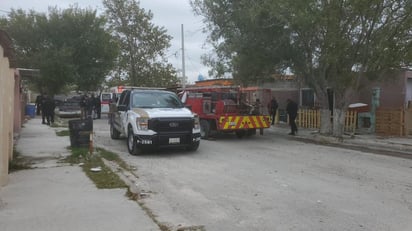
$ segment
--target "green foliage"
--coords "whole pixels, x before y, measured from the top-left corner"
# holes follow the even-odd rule
[[[334,90],[335,98],[335,108],[345,110],[352,96],[359,91],[361,80],[370,76],[379,76],[392,70],[410,66],[412,59],[412,5],[410,0],[391,1],[387,0],[372,0],[368,1],[350,0],[339,1],[335,0],[326,1],[312,0],[295,1],[285,0],[259,0],[255,1],[239,0],[191,0],[192,6],[197,14],[202,15],[210,33],[209,39],[216,50],[216,58],[206,60],[215,67],[216,73],[223,71],[229,71],[244,83],[264,80],[265,76],[281,71],[286,67],[290,67],[293,73],[305,79],[307,84],[315,90],[323,108],[328,109],[328,89]],[[329,117],[324,120],[329,121]]]
[[[70,131],[68,130],[62,130],[60,131],[56,131],[56,135],[59,136],[70,136]]]
[[[110,27],[117,39],[120,46],[121,53],[118,60],[118,70],[115,70],[118,80],[123,78],[127,80],[130,85],[137,86],[150,86],[165,87],[177,84],[176,72],[173,67],[167,63],[165,56],[165,50],[170,47],[171,36],[166,34],[166,30],[162,27],[156,26],[151,22],[153,15],[150,11],[147,12],[139,6],[139,2],[132,0],[104,0],[103,3],[106,9],[106,16],[108,19]]]
[[[199,0],[192,0],[191,4],[197,14],[204,16],[204,21],[210,31],[209,40],[215,49],[216,53],[214,58],[212,54],[203,58],[204,62],[212,67],[213,76],[220,77],[227,73],[232,73],[235,78],[244,84],[253,83],[259,80],[262,80],[272,74],[280,72],[286,68],[289,54],[289,39],[286,33],[284,24],[273,15],[269,8],[264,7],[266,1],[229,0],[225,1],[207,0],[203,1]]]
[[[20,9],[11,11],[7,18],[2,18],[1,24],[9,34],[13,40],[18,60],[19,67],[40,69],[40,77],[29,79],[37,87],[40,92],[47,92],[52,95],[60,92],[68,85],[76,85],[79,90],[84,90],[88,91],[95,90],[101,85],[109,71],[112,69],[114,60],[117,55],[117,46],[109,32],[105,30],[105,18],[96,16],[96,11],[84,10],[75,7],[62,10],[55,8],[49,8],[49,13],[47,14],[30,11],[26,12]]]
[[[101,153],[96,153],[90,154],[88,148],[79,148],[73,147],[69,149],[71,149],[72,155],[68,156],[65,161],[72,164],[81,164],[81,166],[86,175],[95,183],[96,187],[101,189],[122,188],[126,188],[127,186],[120,178],[117,174],[112,171],[109,167],[105,165],[100,154]],[[93,171],[92,168],[100,168],[100,171]]]

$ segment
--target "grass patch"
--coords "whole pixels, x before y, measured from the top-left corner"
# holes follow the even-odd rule
[[[130,171],[132,170],[128,164],[124,161],[116,154],[112,152],[99,148],[97,148],[98,153],[100,153],[101,157],[105,158],[107,160],[115,162],[121,167],[126,170]]]
[[[56,135],[59,136],[70,136],[70,131],[68,130],[62,130],[60,131],[56,131]]]
[[[23,158],[19,152],[14,149],[13,150],[13,158],[10,162],[9,160],[9,173],[21,170],[31,169],[31,163],[27,159]]]
[[[127,186],[120,178],[120,177],[104,164],[101,154],[99,152],[91,155],[90,156],[88,148],[71,148],[72,155],[66,158],[66,162],[73,164],[78,164],[82,163],[82,168],[85,173],[95,184],[97,188],[101,189],[122,188],[127,188]],[[101,171],[92,171],[93,168],[101,168]]]
[[[70,119],[62,118],[56,115],[55,118],[54,124],[53,122],[50,126],[54,128],[61,127],[66,127],[67,129],[68,125],[68,120]]]

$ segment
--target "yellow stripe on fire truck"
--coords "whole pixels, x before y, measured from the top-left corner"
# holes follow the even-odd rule
[[[221,116],[219,119],[219,128],[224,130],[241,129],[245,129],[264,128],[269,128],[270,126],[270,120],[269,116]]]

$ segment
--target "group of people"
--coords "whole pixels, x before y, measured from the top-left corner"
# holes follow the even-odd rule
[[[42,116],[42,124],[50,125],[54,123],[55,111],[56,105],[54,99],[45,93],[37,96],[35,101],[36,107],[36,114]],[[81,118],[84,119],[88,118],[99,119],[101,118],[101,102],[99,97],[95,97],[93,93],[90,97],[85,94],[81,98],[80,104],[81,112]]]
[[[95,97],[94,94],[91,94],[90,98],[88,95],[84,94],[81,98],[80,104],[81,110],[81,118],[84,119],[89,118],[96,119],[100,119],[101,117],[101,104],[100,97]]]
[[[46,94],[41,94],[36,97],[36,102],[35,100],[36,108],[36,114],[39,115],[41,114],[42,118],[42,124],[45,124],[50,125],[54,123],[55,110],[56,106],[54,99]]]
[[[287,99],[286,112],[288,116],[289,124],[291,128],[291,133],[290,131],[289,135],[295,135],[298,131],[297,126],[295,121],[297,116],[298,108],[298,104],[292,100],[291,99]],[[271,124],[274,125],[276,114],[278,107],[278,103],[275,97],[273,97],[268,106],[271,118]]]

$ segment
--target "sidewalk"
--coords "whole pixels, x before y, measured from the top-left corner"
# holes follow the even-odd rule
[[[38,116],[25,123],[15,149],[24,157],[32,159],[34,169],[16,171],[9,175],[9,183],[4,187],[0,189],[0,231],[18,231],[49,231],[64,230],[89,231],[96,230],[100,231],[127,230],[158,231],[159,227],[153,222],[136,202],[128,199],[125,195],[125,189],[97,189],[94,184],[85,174],[79,166],[72,166],[62,163],[58,163],[59,159],[70,154],[67,148],[71,144],[67,136],[60,137],[55,134],[56,129],[42,124]]]
[[[345,135],[344,134],[343,139],[339,140],[337,138],[333,137],[324,136],[320,135],[317,129],[310,129],[298,128],[299,130],[296,136],[289,136],[293,139],[316,142],[330,145],[334,145],[352,149],[363,150],[369,150],[373,152],[378,152],[382,154],[386,153],[392,155],[396,153],[400,156],[408,158],[412,158],[412,136],[402,137],[381,137],[371,134],[357,134],[353,136]],[[287,135],[290,131],[289,125],[283,124],[279,124],[267,129],[268,133],[277,134]]]

